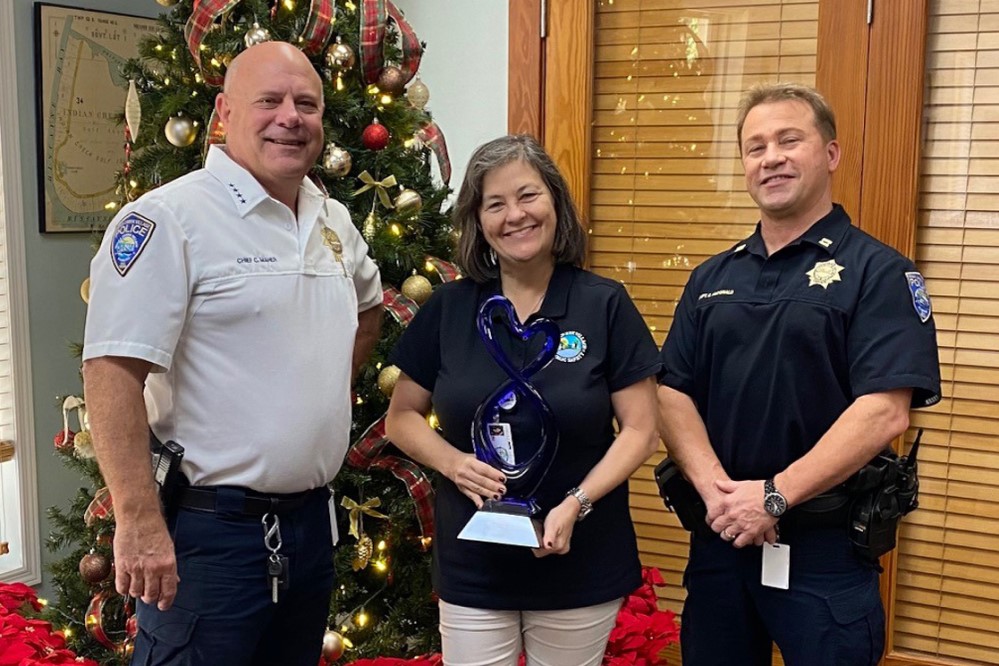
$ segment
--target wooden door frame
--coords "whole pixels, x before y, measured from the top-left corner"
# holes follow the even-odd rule
[[[834,200],[841,202],[859,227],[910,257],[914,257],[918,207],[926,44],[929,0],[883,0],[875,4],[872,24],[867,25],[867,0],[820,0],[816,86],[836,109],[838,137],[844,152],[834,184]],[[594,0],[548,0],[548,37],[542,41],[540,34],[542,0],[509,0],[509,131],[531,133],[541,140],[564,174],[584,219],[589,220],[589,202],[594,24]],[[884,666],[911,666],[937,663],[896,653],[892,644],[897,563],[895,551],[884,557],[881,590],[886,612],[888,643]],[[555,61],[559,67],[545,67]],[[901,437],[893,445],[901,447]]]

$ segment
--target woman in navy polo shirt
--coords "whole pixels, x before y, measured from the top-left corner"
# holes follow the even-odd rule
[[[438,471],[433,579],[439,598],[444,659],[447,666],[514,666],[523,650],[529,665],[598,666],[623,598],[640,584],[640,566],[629,512],[627,479],[656,449],[654,378],[658,370],[657,348],[647,327],[621,284],[580,269],[585,256],[585,233],[563,177],[540,145],[529,136],[506,136],[483,145],[473,153],[454,211],[455,226],[461,231],[459,261],[467,278],[442,285],[420,310],[400,340],[392,359],[403,373],[394,390],[387,420],[388,436],[401,450]],[[556,323],[561,335],[557,359],[528,379],[552,408],[559,435],[558,452],[536,495],[544,524],[541,549],[459,540],[457,535],[485,500],[504,496],[504,474],[472,455],[471,427],[476,408],[508,377],[489,354],[477,331],[476,317],[482,301],[495,294],[506,296],[525,325],[542,316]],[[501,325],[494,336],[515,368],[534,358],[541,341],[522,342]],[[441,433],[430,428],[425,417],[434,408]],[[528,441],[514,444],[517,457],[534,444]],[[515,422],[520,405],[503,406]]]

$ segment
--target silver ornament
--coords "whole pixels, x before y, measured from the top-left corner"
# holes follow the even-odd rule
[[[329,175],[337,177],[344,177],[349,173],[352,165],[352,159],[349,152],[332,142],[327,145],[323,158],[323,167]]]
[[[262,27],[256,22],[254,22],[253,26],[247,31],[244,37],[244,42],[248,48],[257,44],[271,40],[271,36],[268,30]]]

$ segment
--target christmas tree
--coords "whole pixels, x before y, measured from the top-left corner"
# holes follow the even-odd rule
[[[382,420],[398,371],[385,360],[405,325],[437,283],[457,278],[447,260],[453,250],[455,235],[442,208],[449,191],[431,175],[434,162],[446,184],[450,170],[442,133],[424,109],[430,93],[416,75],[423,47],[395,5],[384,0],[156,0],[170,9],[160,17],[161,32],[140,44],[141,59],[129,63],[122,75],[131,83],[123,103],[123,161],[113,210],[154,187],[201,167],[209,145],[224,141],[224,130],[213,115],[213,104],[229,63],[238,52],[264,40],[293,42],[308,55],[324,80],[326,148],[312,178],[348,208],[380,268],[385,290],[386,318],[380,342],[356,381],[351,451],[335,483],[341,539],[336,556],[337,582],[323,656],[330,664],[377,656],[411,656],[438,650],[436,603],[430,586],[431,510],[432,491],[424,469],[405,459],[385,441]],[[136,628],[129,609],[114,591],[112,568],[113,507],[96,464],[86,416],[85,397],[70,396],[63,403],[64,424],[54,441],[65,462],[91,483],[79,491],[70,508],[51,508],[50,548],[69,551],[51,570],[59,599],[45,611],[50,621],[64,629],[75,652],[105,664],[126,663]]]

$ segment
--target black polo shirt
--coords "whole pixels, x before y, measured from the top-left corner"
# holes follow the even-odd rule
[[[912,407],[930,406],[940,400],[940,381],[935,328],[922,277],[907,258],[852,225],[843,208],[838,206],[792,243],[768,257],[759,227],[752,236],[692,271],[661,354],[663,365],[659,382],[693,397],[722,466],[735,479],[762,479],[774,475],[809,451],[840,415],[860,395],[900,388],[913,388]]]
[[[529,379],[552,408],[559,432],[559,445],[555,459],[537,494],[543,517],[601,460],[613,441],[611,394],[659,372],[656,346],[644,321],[621,284],[567,265],[556,266],[540,311],[526,322],[539,316],[551,319],[560,327],[562,343],[557,359]],[[474,504],[447,479],[438,474],[435,508],[434,585],[441,599],[457,605],[504,610],[548,610],[589,606],[627,595],[640,584],[640,567],[628,503],[627,481],[596,502],[593,513],[575,526],[569,554],[537,558],[526,548],[457,540],[457,535],[475,511]],[[508,377],[491,358],[475,327],[481,301],[498,292],[498,282],[480,285],[466,279],[439,286],[406,329],[392,355],[392,362],[430,393],[444,437],[460,451],[472,452],[471,425],[477,406]],[[501,325],[496,337],[517,368],[533,359],[542,341],[520,342]],[[514,437],[518,461],[523,448]],[[515,421],[520,404],[510,412]]]

